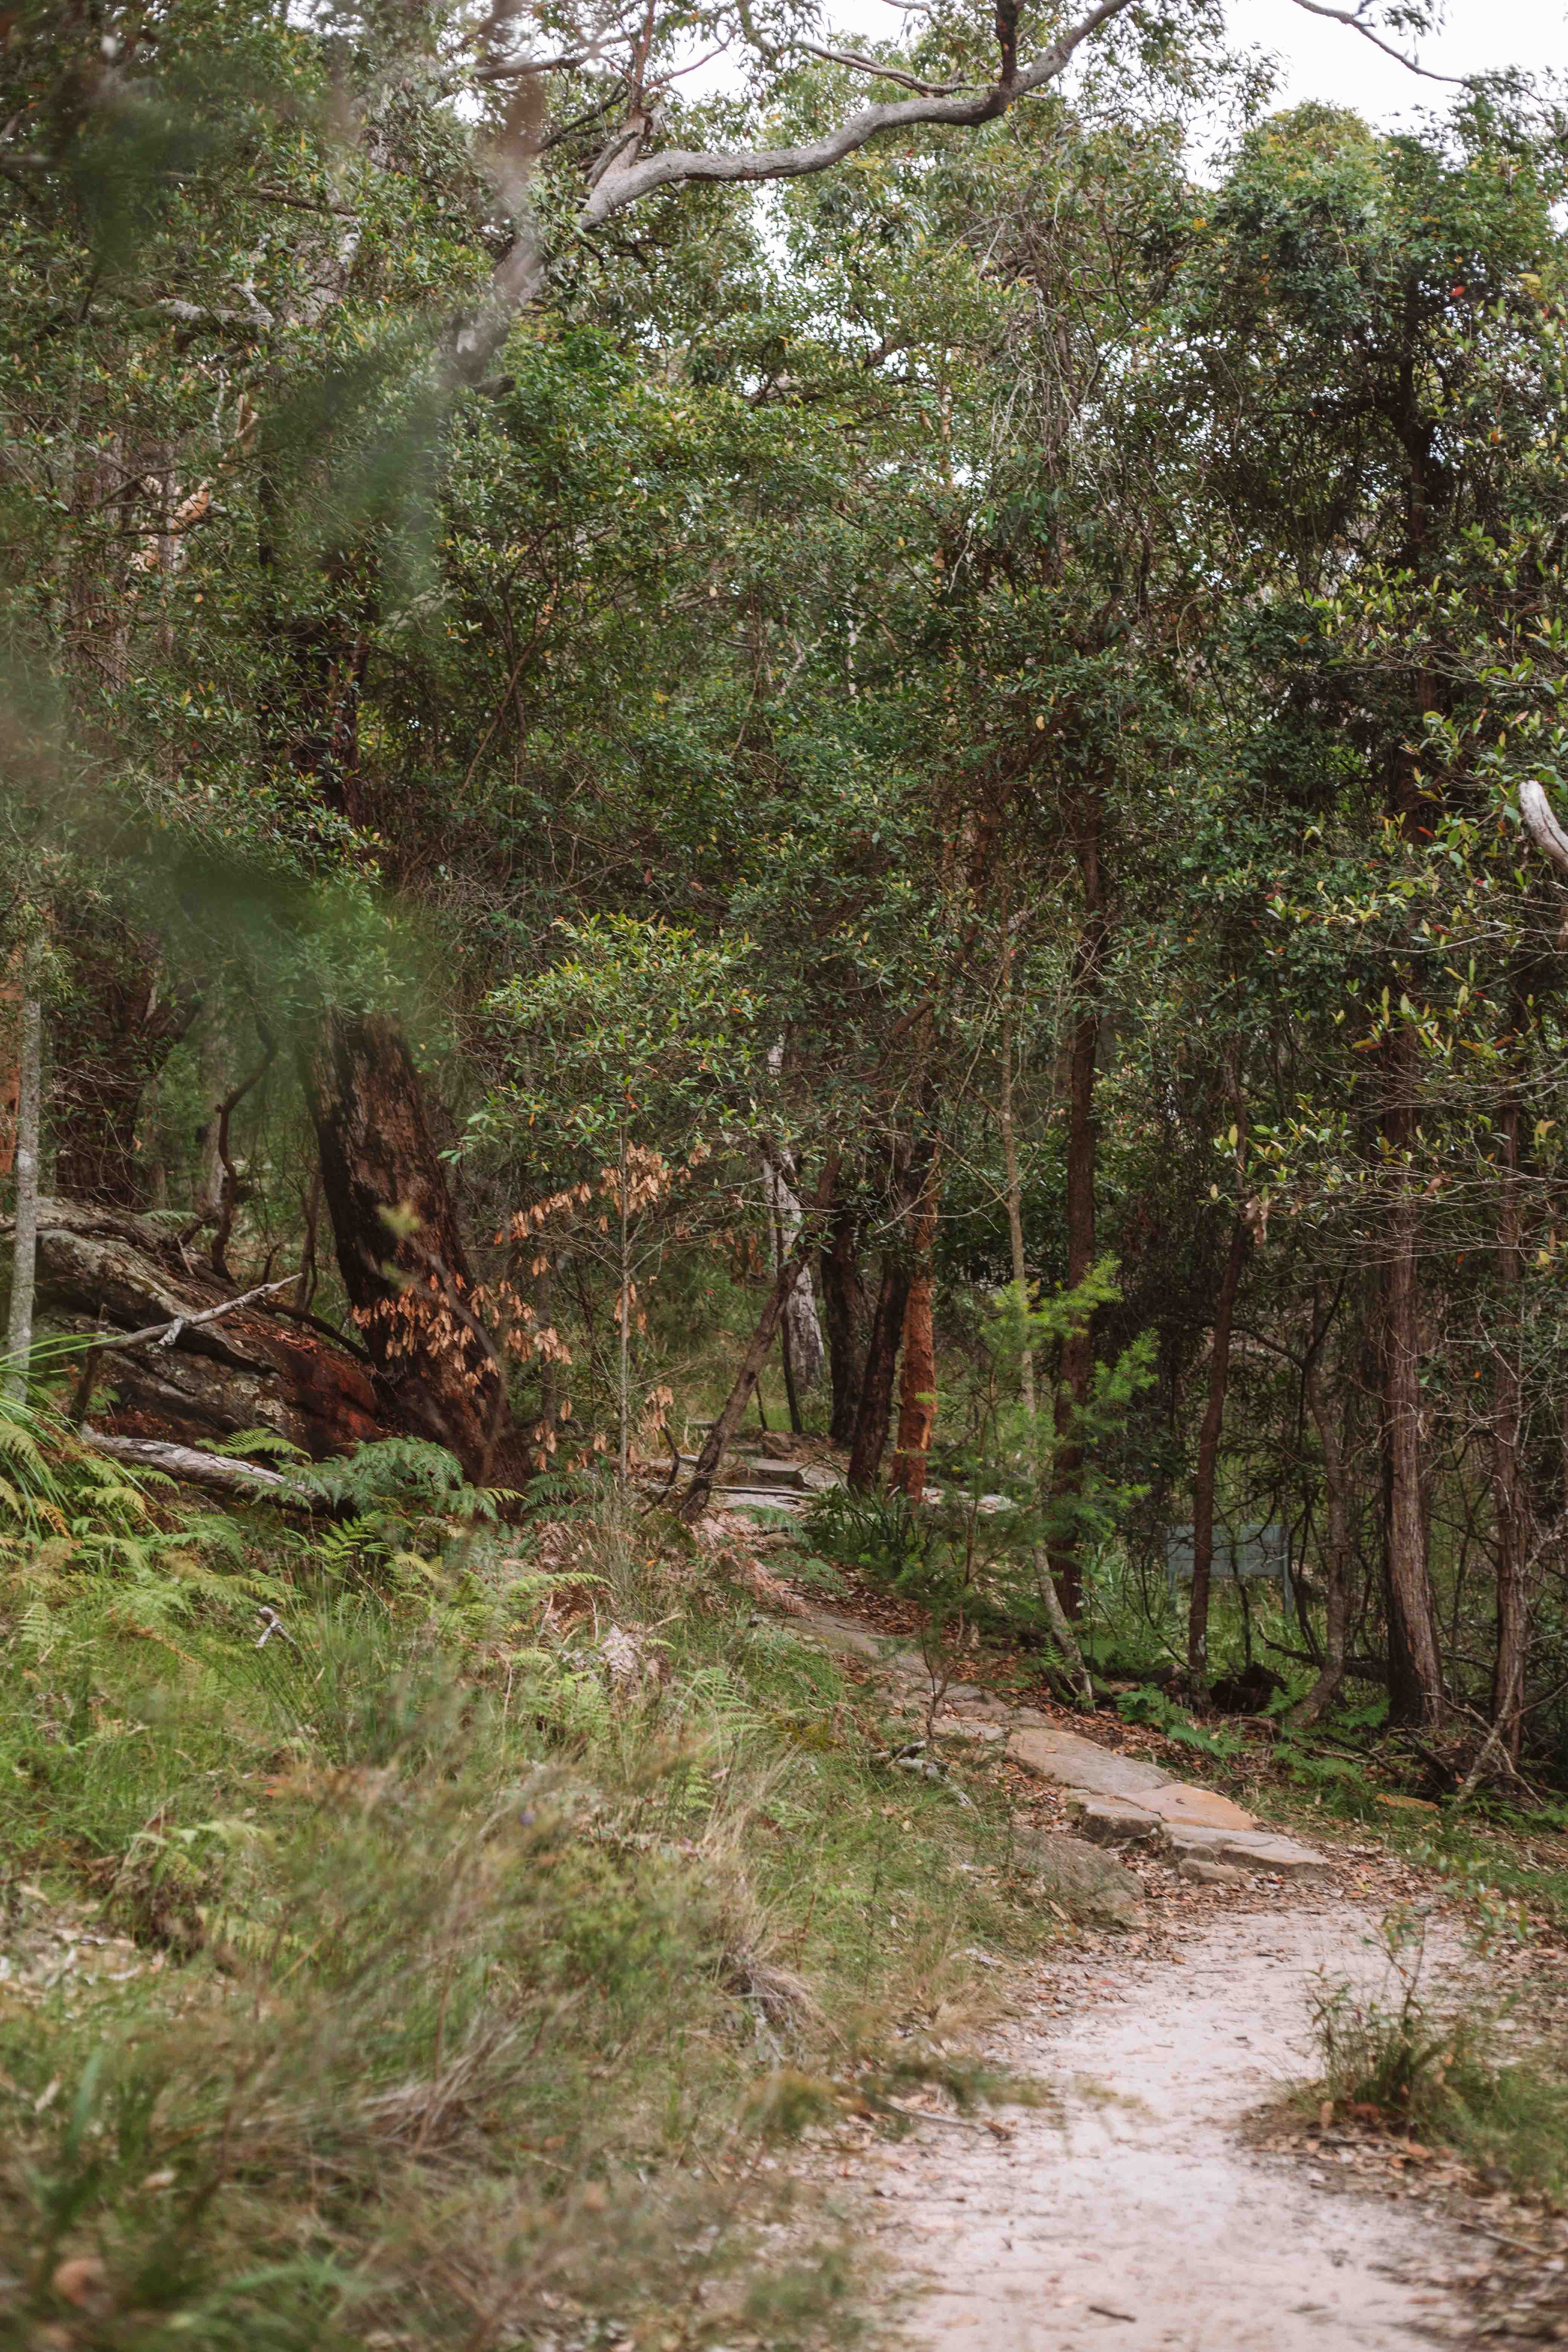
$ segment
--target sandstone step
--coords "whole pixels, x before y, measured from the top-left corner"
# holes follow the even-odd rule
[[[1170,1785],[1172,1776],[1160,1769],[1105,1748],[1079,1736],[1048,1725],[1018,1730],[1008,1742],[1007,1755],[1035,1775],[1063,1787],[1100,1796],[1128,1799],[1146,1806],[1149,1795]]]

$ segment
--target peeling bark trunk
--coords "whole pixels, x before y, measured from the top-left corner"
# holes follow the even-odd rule
[[[1233,1224],[1213,1326],[1209,1390],[1200,1433],[1194,1488],[1194,1573],[1190,1601],[1187,1647],[1187,1674],[1194,1693],[1201,1692],[1207,1677],[1207,1637],[1214,1539],[1215,1501],[1218,1449],[1227,1388],[1233,1318],[1250,1240],[1248,1226],[1238,1211]]]
[[[1075,841],[1084,900],[1084,920],[1074,959],[1073,1000],[1076,1010],[1069,1054],[1066,1216],[1068,1288],[1084,1281],[1093,1265],[1096,1242],[1095,1176],[1096,1169],[1095,1088],[1100,1026],[1100,976],[1109,930],[1100,850],[1102,806],[1098,791],[1087,794],[1079,813]],[[1059,1512],[1081,1496],[1085,1455],[1077,1434],[1089,1397],[1094,1360],[1092,1318],[1063,1340],[1053,1410],[1057,1440],[1052,1499]],[[1052,1546],[1051,1567],[1065,1612],[1075,1622],[1081,1610],[1081,1562],[1076,1539],[1066,1537]]]
[[[473,1286],[468,1263],[426,1113],[420,1083],[401,1029],[390,1016],[330,1012],[318,1050],[305,1060],[303,1076],[321,1152],[321,1173],[342,1278],[365,1344],[399,1418],[409,1429],[450,1448],[471,1478],[485,1476],[510,1426],[506,1394],[492,1360],[452,1308],[445,1286],[461,1301]]]
[[[810,1393],[820,1382],[826,1351],[808,1267],[792,1289],[785,1310],[784,1348],[791,1383],[799,1393]],[[764,1192],[780,1259],[794,1254],[805,1213],[795,1189],[796,1174],[792,1156],[768,1144],[763,1150]]]

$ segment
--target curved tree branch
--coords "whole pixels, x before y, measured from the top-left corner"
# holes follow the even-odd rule
[[[1561,874],[1568,877],[1568,836],[1555,816],[1543,786],[1537,780],[1530,779],[1521,783],[1519,790],[1520,809],[1524,829],[1538,850],[1542,852]]]

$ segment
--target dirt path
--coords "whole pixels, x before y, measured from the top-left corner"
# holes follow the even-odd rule
[[[1314,1973],[1378,1981],[1382,1967],[1368,1940],[1374,1918],[1324,1902],[1225,1913],[1164,1958],[1122,1961],[1103,1954],[1055,1973],[1035,2010],[997,2043],[999,2056],[1060,2091],[1059,2111],[1013,2109],[1011,2140],[950,2126],[889,2153],[869,2175],[881,2252],[912,2290],[904,2340],[921,2352],[1080,2352],[1107,2344],[1142,2352],[1373,2352],[1468,2336],[1462,2307],[1443,2283],[1463,2256],[1421,2212],[1394,2201],[1329,2194],[1329,2168],[1316,2175],[1249,2155],[1237,2131],[1245,2116],[1309,2068],[1309,1995]]]

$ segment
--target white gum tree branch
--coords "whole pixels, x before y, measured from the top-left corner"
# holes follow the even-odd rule
[[[751,184],[805,177],[829,170],[882,134],[929,125],[976,127],[1003,116],[1018,100],[1058,79],[1084,42],[1130,8],[1133,0],[1100,0],[1035,59],[1020,67],[1016,55],[1017,0],[997,0],[998,72],[992,85],[973,95],[930,92],[858,108],[816,140],[786,146],[731,150],[672,149],[640,154],[647,118],[617,131],[574,220],[576,232],[586,235],[659,190],[691,182]],[[452,390],[485,377],[520,312],[541,297],[549,278],[549,257],[531,227],[523,223],[477,307],[458,324],[450,339],[447,372]]]
[[[1530,779],[1521,783],[1519,790],[1521,814],[1524,829],[1533,844],[1562,875],[1568,877],[1568,835],[1555,816],[1543,786],[1537,780]]]

